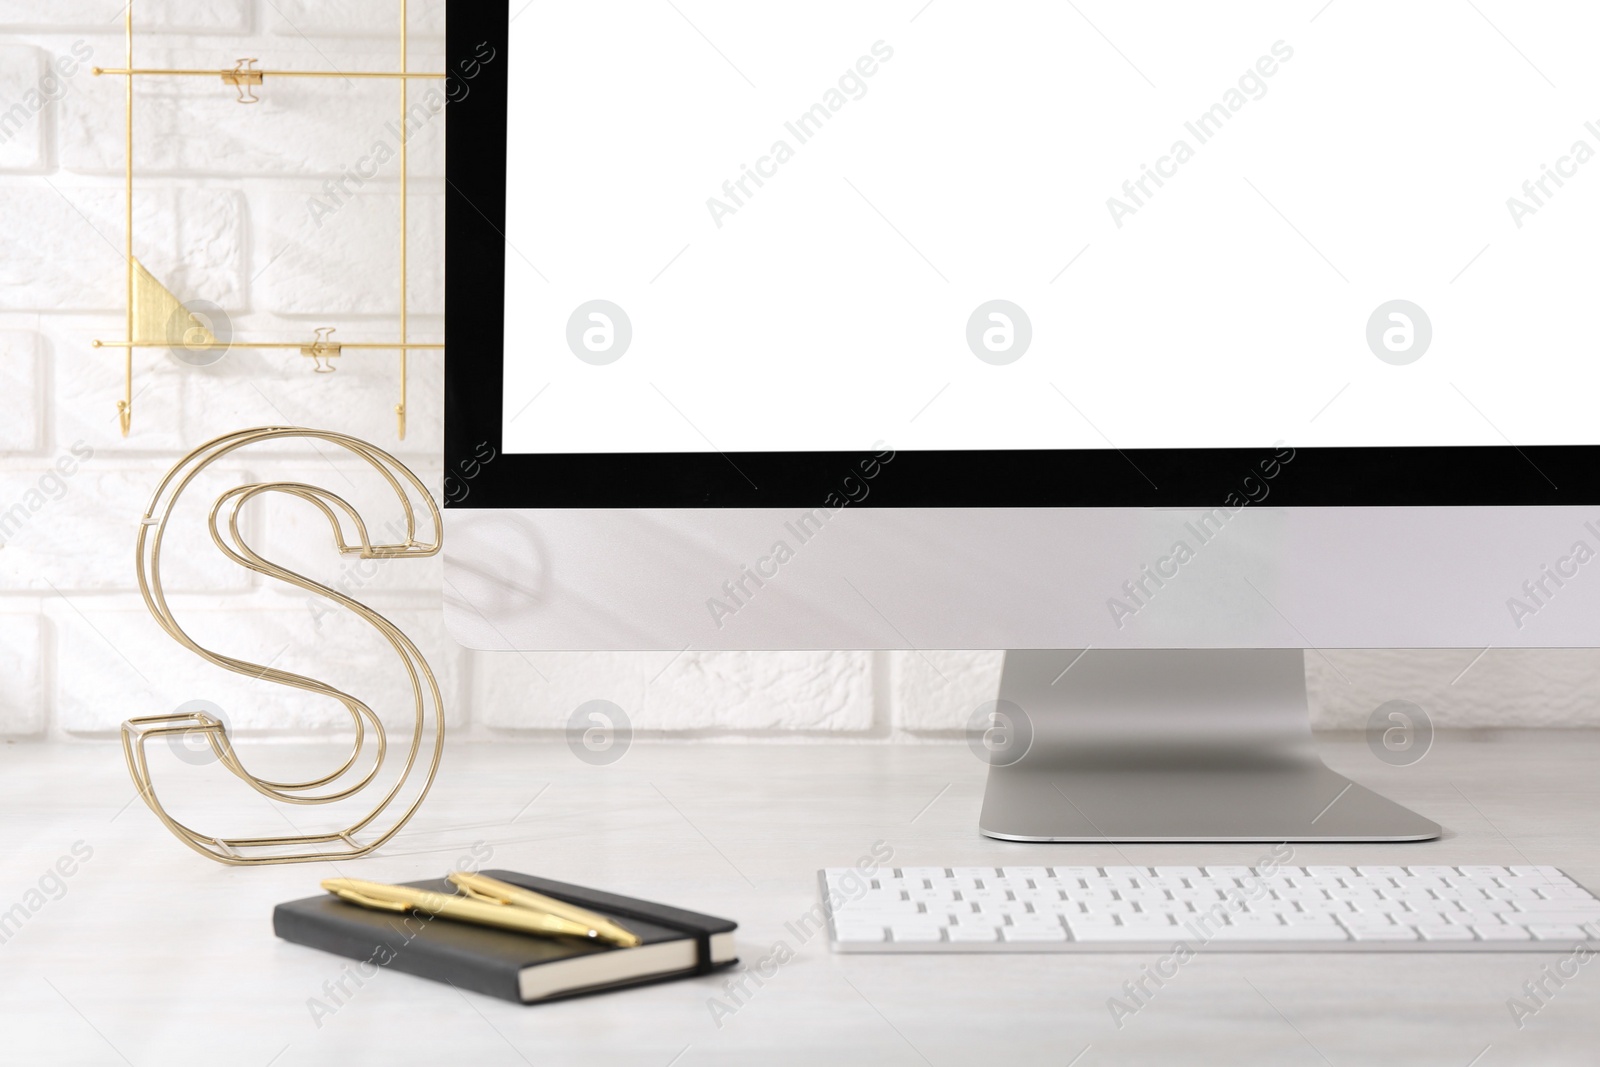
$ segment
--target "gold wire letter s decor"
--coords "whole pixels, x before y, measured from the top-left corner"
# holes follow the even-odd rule
[[[356,733],[350,754],[333,772],[310,781],[273,782],[249,772],[231,744],[226,724],[204,712],[136,718],[122,724],[122,739],[127,765],[142,798],[164,825],[188,847],[226,865],[250,865],[347,859],[367,855],[393,837],[419,809],[437,773],[444,739],[443,707],[437,680],[416,645],[391,622],[352,598],[262,558],[240,536],[240,510],[255,497],[282,493],[312,504],[328,519],[337,552],[373,559],[425,558],[440,552],[442,527],[439,508],[421,481],[393,456],[359,439],[334,432],[297,428],[259,428],[225,435],[195,449],[168,473],[156,490],[137,534],[137,575],[145,603],[158,623],[173,639],[208,662],[247,677],[333,698],[347,709]],[[146,757],[149,740],[184,735],[205,737],[220,764],[260,794],[291,806],[329,804],[353,798],[375,783],[387,760],[394,760],[383,723],[365,702],[322,681],[215,652],[196,642],[176,620],[161,586],[161,555],[168,524],[183,493],[208,466],[248,445],[297,439],[334,445],[366,462],[394,490],[402,507],[404,538],[395,543],[373,544],[366,521],[348,502],[328,490],[299,482],[262,482],[233,487],[216,499],[207,519],[212,540],[227,557],[251,571],[294,585],[354,612],[384,637],[404,664],[416,706],[410,741],[394,782],[366,814],[341,830],[274,837],[228,838],[193,829],[169,814],[158,797]],[[417,511],[428,513],[430,540],[418,539]]]

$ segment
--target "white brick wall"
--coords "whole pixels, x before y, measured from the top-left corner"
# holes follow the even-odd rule
[[[409,440],[393,440],[394,357],[349,354],[336,375],[317,376],[293,353],[233,352],[213,368],[187,368],[158,351],[139,354],[135,436],[118,437],[119,357],[90,347],[95,336],[120,336],[122,295],[121,81],[90,76],[87,65],[121,63],[120,0],[0,0],[0,250],[0,516],[21,503],[26,515],[0,553],[0,735],[104,738],[127,716],[165,712],[192,698],[216,701],[240,730],[283,736],[336,730],[342,713],[333,704],[246,683],[189,655],[159,632],[134,591],[133,534],[155,480],[189,447],[221,432],[269,422],[336,427],[392,448],[435,487],[440,479],[441,380],[434,357],[414,358]],[[244,336],[307,336],[315,325],[337,325],[345,339],[393,336],[395,168],[392,163],[318,226],[308,201],[391,135],[397,93],[388,83],[269,82],[260,105],[241,107],[223,85],[200,79],[139,84],[136,151],[142,163],[135,217],[141,259],[182,298],[219,304]],[[469,736],[560,730],[578,704],[602,698],[622,706],[637,730],[698,736],[843,737],[870,740],[951,737],[996,686],[999,657],[992,653],[478,655],[454,647],[440,625],[438,561],[376,565],[330,559],[320,518],[301,506],[276,500],[249,515],[245,526],[265,551],[390,613],[428,653],[445,692],[452,728]],[[1307,671],[1318,725],[1358,728],[1378,702],[1401,697],[1421,703],[1441,726],[1600,724],[1600,654],[1490,651],[1463,674],[1474,651],[1312,654]],[[410,712],[387,649],[353,619],[291,589],[275,588],[217,558],[200,514],[174,528],[168,586],[175,611],[196,636],[222,650],[325,678],[368,700],[391,722]],[[137,0],[141,63],[209,67],[256,55],[265,64],[379,68],[393,63],[397,40],[395,0]],[[442,336],[442,120],[414,136],[412,307],[418,340]],[[309,480],[342,490],[351,464],[301,450],[262,448],[239,460],[230,473]],[[413,0],[413,63],[441,64],[443,0]],[[73,76],[45,86],[44,75],[77,46],[95,53]],[[77,446],[94,453],[68,478],[55,466]]]
[[[44,33],[71,31],[106,32],[109,25],[119,24],[124,4],[101,0],[0,0],[0,28],[7,31],[32,30]],[[251,24],[255,0],[143,0],[139,5],[137,27],[179,33],[245,32]]]
[[[0,100],[6,101],[7,110],[21,102],[25,114],[37,105],[29,101],[28,93],[39,91],[45,71],[45,52],[28,45],[7,43],[0,46]],[[49,165],[45,127],[40,123],[26,120],[21,127],[6,126],[8,138],[0,148],[0,166],[9,172],[31,172],[43,170]],[[19,116],[13,118],[13,122],[21,120]]]

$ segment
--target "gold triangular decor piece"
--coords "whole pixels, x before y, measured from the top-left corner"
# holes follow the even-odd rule
[[[203,322],[192,313],[135,258],[133,317],[134,337],[140,343],[183,345],[198,347],[217,344],[216,339]]]

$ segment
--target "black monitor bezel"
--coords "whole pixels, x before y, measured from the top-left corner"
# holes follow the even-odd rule
[[[507,454],[502,448],[504,269],[510,5],[454,3],[448,7],[447,53],[450,76],[458,81],[447,112],[445,442],[446,506],[482,508],[715,508],[812,507],[825,503],[872,455],[834,452],[737,453]],[[853,507],[1224,507],[1237,503],[1248,479],[1279,457],[1274,449],[899,451]],[[1284,506],[1540,506],[1600,504],[1600,445],[1516,447],[1502,446],[1307,448],[1297,450],[1258,502]]]

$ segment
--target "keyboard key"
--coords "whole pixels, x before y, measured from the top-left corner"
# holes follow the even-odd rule
[[[1513,912],[1500,911],[1500,918],[1505,922],[1519,924],[1564,925],[1579,925],[1600,920],[1600,913],[1591,910],[1553,911],[1519,911]],[[1550,902],[1554,903],[1574,903],[1572,902]]]
[[[1447,888],[1446,880],[1440,877],[1421,875],[1411,875],[1393,879],[1396,886],[1401,889],[1418,890],[1435,890]]]
[[[1574,924],[1564,925],[1538,925],[1530,924],[1528,928],[1534,938],[1540,940],[1588,941],[1589,936],[1582,926]]]
[[[960,891],[961,899],[969,901],[990,902],[1005,902],[1013,900],[1009,893],[1003,890],[984,888],[962,888]]]
[[[904,921],[921,917],[923,913],[883,910],[841,910],[835,913],[835,924],[858,926],[868,926],[873,925],[886,926],[898,921]]]
[[[1503,910],[1514,910],[1508,903],[1480,897],[1463,897],[1453,901],[1456,908],[1464,912],[1473,913],[1491,913]]]
[[[1198,907],[1203,907],[1210,903],[1225,900],[1225,894],[1218,889],[1208,886],[1172,891],[1174,899],[1189,902],[1194,902]]]
[[[1480,924],[1472,927],[1473,931],[1482,939],[1488,941],[1521,941],[1528,940],[1532,937],[1527,930],[1521,926],[1504,924],[1498,925],[1486,925]]]
[[[1470,928],[1452,924],[1447,925],[1427,926],[1419,927],[1419,932],[1423,939],[1431,941],[1474,941],[1476,937]]]
[[[1193,936],[1181,928],[1136,927],[1095,924],[1069,923],[1073,939],[1080,942],[1130,942],[1170,944],[1180,940],[1191,940]],[[1008,936],[1007,940],[1022,940]]]
[[[1330,922],[1325,924],[1296,924],[1285,927],[1281,933],[1275,931],[1271,936],[1274,941],[1344,942],[1349,940],[1349,933],[1335,923]]]
[[[1406,868],[1398,866],[1361,866],[1356,868],[1357,872],[1361,875],[1368,878],[1387,879],[1408,877],[1410,873]]]
[[[1357,941],[1415,941],[1418,937],[1417,931],[1409,926],[1390,925],[1388,926],[1359,926],[1349,928],[1352,938]]]
[[[1586,899],[1518,899],[1514,902],[1517,910],[1532,912],[1588,912],[1600,916],[1600,901],[1592,898]]]
[[[1287,912],[1281,914],[1286,924],[1295,926],[1318,925],[1337,925],[1337,920],[1332,913],[1324,912]]]
[[[1212,879],[1236,879],[1242,877],[1252,877],[1255,873],[1254,868],[1239,866],[1208,866],[1205,869],[1207,876]]]
[[[1273,943],[1305,941],[1347,941],[1344,931],[1324,926],[1279,926],[1242,927],[1228,926],[1207,928],[1209,942],[1250,942]]]
[[[1265,933],[1265,940],[1269,942],[1343,942],[1351,940],[1348,932],[1334,923],[1327,924],[1302,924],[1282,927],[1274,930],[1260,931],[1251,931],[1251,933]],[[1242,933],[1239,940],[1249,940]]]
[[[997,927],[988,925],[963,925],[949,927],[946,931],[950,942],[995,942],[999,936]]]
[[[1128,889],[1118,892],[1121,899],[1143,905],[1150,904],[1158,904],[1171,901],[1164,890],[1149,888],[1142,888],[1138,889]]]
[[[1340,922],[1349,927],[1381,927],[1397,925],[1387,912],[1362,911],[1346,913],[1340,913],[1336,915]]]
[[[1047,942],[1067,940],[1067,930],[1059,925],[1053,928],[1038,926],[1017,927],[1013,926],[1002,928],[1002,934],[1006,942]]]
[[[1202,873],[1200,867],[1170,866],[1158,866],[1153,869],[1158,877],[1167,878],[1185,879],[1189,880],[1202,878]]]
[[[1590,900],[1594,899],[1586,890],[1574,885],[1562,885],[1548,884],[1540,887],[1538,891],[1544,899],[1559,900]]]
[[[1505,899],[1517,900],[1540,899],[1548,899],[1540,896],[1540,891],[1549,887],[1542,886],[1520,885],[1515,884],[1516,880],[1509,880],[1504,891],[1506,895]]]

